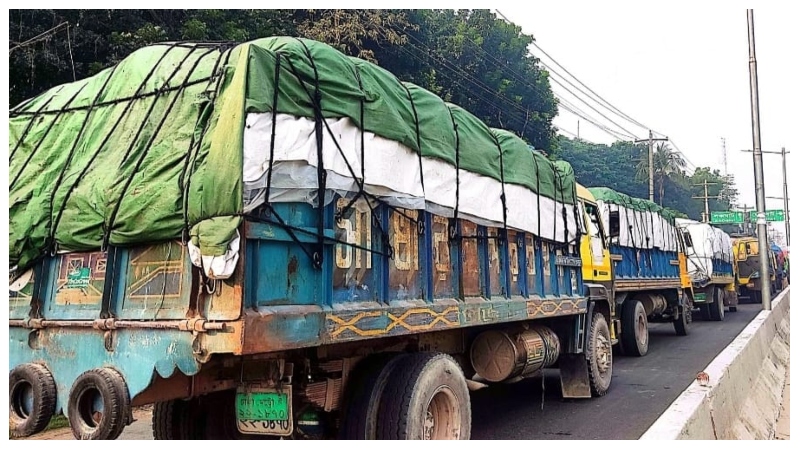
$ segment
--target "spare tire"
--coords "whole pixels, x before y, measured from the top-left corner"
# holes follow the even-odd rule
[[[113,440],[118,438],[125,426],[130,422],[130,398],[128,389],[123,377],[116,370],[109,368],[101,368],[85,372],[76,379],[70,391],[67,408],[70,426],[76,439],[81,440]]]
[[[30,436],[44,430],[55,413],[56,399],[56,390],[54,378],[48,369],[42,365],[28,363],[16,367],[10,372],[9,387],[9,398],[10,406],[9,417],[11,437],[17,438]]]

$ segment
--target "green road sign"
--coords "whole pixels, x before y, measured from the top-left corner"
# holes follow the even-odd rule
[[[744,213],[739,211],[711,211],[711,224],[735,224],[744,223]]]
[[[785,221],[785,216],[783,210],[766,210],[766,220],[769,222],[778,222]],[[754,223],[757,221],[757,211],[750,211],[750,221]]]

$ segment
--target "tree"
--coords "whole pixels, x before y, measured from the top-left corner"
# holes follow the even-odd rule
[[[116,63],[138,48],[161,41],[218,41],[241,42],[264,37],[281,35],[305,37],[325,42],[346,54],[375,62],[396,75],[400,80],[412,82],[467,110],[491,126],[510,130],[538,149],[554,155],[558,148],[552,121],[558,111],[547,73],[527,50],[534,38],[521,32],[521,28],[500,19],[490,10],[296,10],[10,10],[10,43],[9,98],[11,107],[52,87],[92,75]]]
[[[401,31],[415,26],[408,22],[405,11],[377,10],[338,10],[307,10],[307,18],[298,25],[298,32],[305,37],[327,43],[346,54],[373,62],[378,62],[374,51],[364,44],[370,41],[377,44],[402,45],[407,44],[407,36]]]
[[[685,159],[676,151],[670,148],[668,143],[659,143],[656,148],[653,155],[653,178],[658,181],[659,202],[660,206],[664,206],[664,183],[666,178],[674,174],[684,173],[683,172],[687,165]],[[649,176],[649,155],[646,154],[640,158],[636,168],[636,177],[640,180],[648,180]]]

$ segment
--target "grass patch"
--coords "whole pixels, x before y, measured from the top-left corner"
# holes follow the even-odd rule
[[[68,427],[69,425],[68,419],[63,415],[59,414],[54,416],[49,422],[47,427],[42,432]],[[15,438],[11,436],[11,430],[9,430],[9,439],[11,440],[22,439],[26,438]]]
[[[64,415],[54,415],[50,421],[48,425],[45,429],[45,431],[62,428],[70,426],[68,420]]]

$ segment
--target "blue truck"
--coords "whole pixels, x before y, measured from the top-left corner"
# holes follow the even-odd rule
[[[11,276],[9,303],[10,420],[13,437],[39,433],[55,413],[64,413],[77,439],[116,439],[132,419],[132,407],[153,405],[153,432],[156,439],[320,438],[367,439],[469,439],[471,428],[470,390],[540,375],[547,368],[559,368],[564,398],[604,396],[612,382],[613,309],[605,286],[583,280],[581,251],[588,219],[569,164],[552,162],[511,133],[489,128],[469,113],[366,62],[348,58],[322,43],[292,38],[270,38],[240,45],[173,43],[146,47],[92,78],[53,89],[12,109]]]

